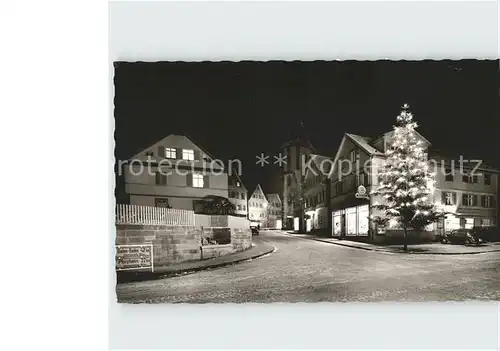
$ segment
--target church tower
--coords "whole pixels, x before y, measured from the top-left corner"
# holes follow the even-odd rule
[[[302,121],[298,121],[290,132],[288,141],[282,145],[282,154],[286,156],[286,163],[283,168],[283,197],[283,227],[290,230],[297,230],[300,232],[304,232],[304,209],[299,197],[300,190],[304,180],[305,172],[306,157],[315,152],[313,147],[308,138]]]

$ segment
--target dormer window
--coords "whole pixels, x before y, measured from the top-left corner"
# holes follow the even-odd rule
[[[171,159],[175,159],[176,157],[176,149],[174,148],[165,148],[165,157]]]
[[[190,149],[183,149],[182,152],[182,159],[185,160],[189,160],[193,161],[194,159],[194,150]]]

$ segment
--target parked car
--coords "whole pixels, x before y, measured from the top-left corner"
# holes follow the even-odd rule
[[[474,227],[472,230],[477,237],[481,239],[485,242],[493,242],[500,241],[500,233],[497,227]]]
[[[259,235],[260,227],[260,223],[252,222],[250,222],[250,228],[253,236],[254,235]]]
[[[442,240],[442,243],[447,244],[456,244],[471,245],[475,245],[479,244],[483,242],[483,240],[479,238],[476,234],[472,229],[458,229],[452,231],[448,234],[445,234]]]

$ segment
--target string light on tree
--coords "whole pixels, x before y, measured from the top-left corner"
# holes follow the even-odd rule
[[[396,222],[403,230],[405,239],[404,247],[407,251],[407,233],[408,229],[422,230],[425,226],[438,220],[440,212],[436,211],[434,204],[429,202],[428,197],[433,192],[434,174],[428,172],[427,155],[424,149],[425,146],[415,131],[418,125],[413,119],[413,115],[409,110],[409,104],[404,104],[394,127],[394,132],[386,155],[387,159],[379,174],[379,187],[371,193],[380,196],[386,200],[382,203],[373,206],[385,214],[381,216],[375,216],[373,220],[378,224],[394,226]]]

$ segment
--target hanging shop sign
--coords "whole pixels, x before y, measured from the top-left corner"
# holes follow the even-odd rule
[[[357,193],[355,195],[356,198],[367,199],[369,199],[369,195],[367,193],[366,189],[363,185],[359,185],[361,186],[358,186]]]

